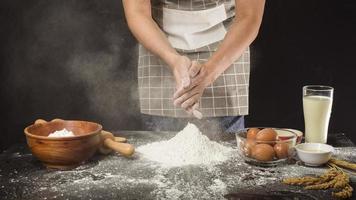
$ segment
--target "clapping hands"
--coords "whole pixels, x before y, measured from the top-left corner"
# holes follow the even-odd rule
[[[212,83],[212,78],[208,69],[205,65],[200,63],[196,61],[192,61],[188,58],[184,56],[180,56],[182,57],[174,68],[173,73],[175,78],[176,84],[176,91],[173,97],[174,105],[182,107],[185,111],[191,115],[193,115],[198,118],[202,117],[201,113],[197,109],[199,106],[199,102],[200,98],[203,94],[205,88]]]

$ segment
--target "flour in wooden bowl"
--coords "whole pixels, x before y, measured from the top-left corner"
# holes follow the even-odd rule
[[[75,136],[73,132],[72,131],[68,131],[68,130],[64,128],[64,129],[57,131],[54,132],[49,134],[48,137],[70,137]]]
[[[137,148],[137,152],[141,153],[143,157],[149,160],[157,162],[167,167],[175,167],[189,165],[204,165],[217,164],[222,162],[228,159],[231,155],[233,150],[231,147],[227,147],[214,141],[209,140],[209,138],[201,133],[200,131],[194,124],[188,123],[186,127],[169,140],[165,141],[156,142],[144,145]]]

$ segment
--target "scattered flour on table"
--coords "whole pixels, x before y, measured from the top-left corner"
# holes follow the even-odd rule
[[[54,132],[49,134],[48,137],[68,137],[75,136],[73,132],[72,131],[68,131],[68,130],[64,128],[64,129],[57,131]]]
[[[218,165],[189,165],[182,167],[159,167],[145,159],[132,160],[112,154],[98,157],[92,162],[87,163],[75,169],[66,171],[52,171],[40,168],[33,161],[32,154],[17,152],[12,150],[3,152],[0,156],[0,165],[4,166],[0,170],[0,192],[5,192],[1,199],[18,199],[20,190],[22,199],[37,199],[41,200],[48,196],[52,199],[71,199],[75,198],[80,199],[134,199],[167,199],[171,200],[178,199],[225,199],[224,195],[241,191],[253,191],[259,188],[272,187],[278,191],[285,191],[286,187],[293,192],[299,193],[306,192],[302,188],[282,185],[281,180],[288,177],[298,177],[312,174],[319,175],[325,172],[327,168],[316,168],[300,165],[301,163],[277,166],[272,168],[262,168],[247,164],[235,150],[231,157],[222,164]],[[336,148],[335,156],[355,162],[355,147]],[[137,140],[133,138],[133,144],[139,144],[145,142],[146,138]],[[356,181],[356,176],[351,176],[351,181]],[[12,162],[8,162],[4,158],[11,158]]]
[[[189,165],[200,165],[215,164],[220,163],[230,158],[233,149],[231,147],[227,147],[216,142],[209,140],[209,138],[201,133],[200,131],[194,124],[188,123],[186,127],[175,136],[169,140],[165,141],[156,142],[144,145],[137,148],[137,152],[141,153],[143,157],[150,160],[155,161],[167,167],[171,167]]]

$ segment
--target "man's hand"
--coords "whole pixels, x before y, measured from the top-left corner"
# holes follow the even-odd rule
[[[212,83],[215,77],[207,65],[198,63],[199,62],[193,61],[191,66],[189,70],[189,75],[191,80],[189,87],[177,89],[177,90],[174,95],[174,105],[176,106],[180,106],[184,109],[189,113],[192,113],[198,106],[198,102],[204,91],[204,89]]]
[[[171,66],[176,82],[176,91],[183,91],[189,88],[191,83],[191,79],[195,77],[200,71],[201,67],[199,63],[195,61],[191,62],[190,59],[184,56],[179,56],[176,60]],[[199,106],[198,102],[197,102],[191,106],[190,107],[185,109],[188,114],[192,115],[197,118],[200,119],[203,117],[201,113],[197,109]]]
[[[171,67],[175,79],[176,85],[176,90],[182,90],[188,88],[191,82],[190,80],[189,71],[190,68],[192,63],[190,59],[188,57],[184,56],[178,56],[173,63]]]

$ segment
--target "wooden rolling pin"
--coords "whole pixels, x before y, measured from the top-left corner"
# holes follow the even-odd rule
[[[102,130],[100,134],[102,142],[102,144],[98,149],[100,153],[104,154],[108,154],[112,152],[113,150],[119,153],[124,156],[128,157],[132,155],[134,153],[134,149],[133,145],[126,143],[122,143],[127,141],[127,139],[123,137],[116,137],[111,133],[107,131],[103,130]],[[35,124],[47,123],[48,122],[42,119],[36,119]],[[63,121],[65,120],[59,119],[54,119],[51,121]]]
[[[116,142],[115,139],[114,135],[112,133],[102,130],[101,133],[102,143],[103,145],[99,147],[99,152],[104,153],[102,154],[107,154],[109,153],[113,150],[119,153],[124,156],[130,156],[134,153],[134,149],[133,145],[126,143]]]
[[[115,136],[114,139],[115,143],[116,142],[124,143],[127,142],[127,139],[123,137]]]

